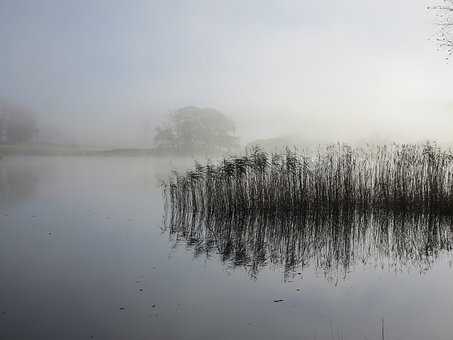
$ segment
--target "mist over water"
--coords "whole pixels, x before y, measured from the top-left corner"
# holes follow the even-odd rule
[[[217,4],[207,1],[184,2],[174,1],[137,1],[132,5],[124,1],[75,2],[43,1],[39,3],[5,0],[0,6],[0,37],[5,51],[0,66],[0,98],[25,107],[36,113],[43,139],[62,143],[105,146],[150,146],[154,132],[167,113],[186,106],[213,107],[229,115],[237,124],[237,132],[243,144],[258,138],[291,136],[298,140],[330,141],[387,140],[408,142],[429,139],[451,143],[452,103],[449,87],[453,72],[444,52],[437,49],[436,14],[426,8],[437,3],[432,0],[381,1],[377,3],[370,1],[347,0],[336,3],[305,1],[271,1],[264,5],[259,1],[233,2]]]
[[[106,339],[306,339],[337,340],[390,339],[451,339],[453,219],[453,109],[451,56],[453,49],[453,0],[381,0],[302,1],[119,0],[0,0],[0,339]]]

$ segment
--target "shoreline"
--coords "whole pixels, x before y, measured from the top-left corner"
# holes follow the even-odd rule
[[[0,145],[0,157],[13,156],[160,156],[161,154],[152,149],[128,148],[105,148],[83,147],[56,145]]]

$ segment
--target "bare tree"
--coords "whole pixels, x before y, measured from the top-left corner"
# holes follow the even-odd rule
[[[427,8],[436,12],[437,19],[437,23],[439,27],[439,34],[437,40],[439,42],[439,46],[447,51],[448,55],[453,55],[453,0],[443,0],[441,5],[432,6]]]

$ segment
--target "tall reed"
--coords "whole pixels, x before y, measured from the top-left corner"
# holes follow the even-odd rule
[[[258,148],[254,148],[242,156],[226,158],[215,164],[209,162],[205,165],[196,164],[194,168],[183,174],[175,173],[165,185],[165,192],[173,209],[180,214],[197,213],[220,216],[242,215],[254,212],[280,213],[285,212],[300,212],[318,209],[336,210],[349,209],[383,209],[405,211],[453,213],[453,155],[451,151],[443,150],[435,144],[415,145],[393,145],[358,147],[354,148],[343,144],[336,144],[318,150],[299,152],[288,149],[282,154],[267,153]]]

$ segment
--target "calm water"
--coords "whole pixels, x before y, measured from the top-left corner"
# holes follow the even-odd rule
[[[413,236],[399,242],[394,234],[386,232],[388,242],[382,242],[382,233],[367,231],[363,242],[357,240],[353,258],[344,261],[344,252],[329,252],[338,241],[337,235],[326,235],[327,243],[316,243],[323,229],[314,228],[318,237],[292,236],[306,240],[309,256],[299,258],[281,247],[289,244],[284,235],[256,232],[256,220],[239,243],[223,242],[226,228],[218,224],[209,236],[205,227],[171,226],[164,229],[162,198],[158,182],[173,166],[168,160],[125,158],[47,158],[30,157],[0,159],[0,339],[318,339],[381,339],[381,319],[385,319],[385,339],[453,339],[453,271],[449,254],[450,225],[445,221],[434,235],[423,235],[423,228],[407,232]],[[254,248],[254,235],[264,238],[259,242],[266,251]],[[433,237],[438,241],[433,248],[424,243]],[[326,266],[326,259],[332,260],[334,265]],[[288,266],[288,253],[294,261]]]

